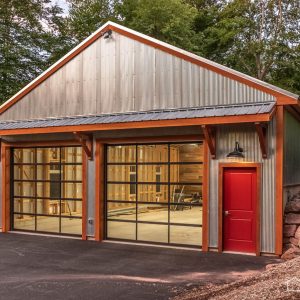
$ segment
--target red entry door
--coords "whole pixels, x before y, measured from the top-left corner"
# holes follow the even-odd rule
[[[256,251],[256,212],[257,192],[256,169],[248,168],[224,168],[223,187],[223,251],[232,251],[252,253]]]

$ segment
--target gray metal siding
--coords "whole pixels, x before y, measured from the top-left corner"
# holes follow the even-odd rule
[[[300,123],[289,113],[285,111],[285,126],[284,131],[285,129],[284,136],[285,140],[284,141],[284,184],[287,185],[299,185],[300,183]]]
[[[275,101],[274,97],[270,95],[174,56],[167,53],[114,32],[113,38],[107,40],[100,38],[24,97],[0,116],[0,120],[20,120],[36,118],[55,117],[81,115],[161,109],[243,103],[250,102]]]
[[[218,178],[219,162],[231,162],[231,160],[226,159],[226,155],[233,150],[235,141],[239,141],[241,147],[244,148],[245,153],[245,157],[242,161],[263,163],[262,164],[261,219],[261,252],[274,253],[275,249],[275,168],[275,142],[275,119],[270,123],[268,132],[269,150],[269,159],[262,159],[261,152],[257,135],[253,126],[225,126],[218,128],[217,135],[217,159],[210,162],[210,188],[209,219],[210,247],[217,247],[218,239]]]
[[[95,161],[94,159],[92,160],[88,160],[87,165],[87,221],[86,219],[87,225],[87,235],[90,236],[94,236],[95,214],[95,165]],[[95,142],[94,144],[94,155],[95,153]],[[88,221],[90,220],[91,222]]]

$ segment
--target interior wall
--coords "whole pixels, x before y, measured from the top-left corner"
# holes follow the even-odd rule
[[[252,162],[257,162],[262,164],[261,216],[261,252],[275,253],[275,184],[276,168],[275,151],[276,147],[275,142],[275,121],[273,118],[268,127],[268,153],[269,155],[267,159],[262,159],[258,137],[255,130],[254,125],[232,126],[226,126],[218,127],[217,132],[217,159],[210,161],[210,177],[209,210],[209,247],[217,247],[218,243],[218,175],[220,162],[233,162],[232,158],[227,160],[226,155],[233,150],[236,140],[244,150],[245,158],[237,161]]]

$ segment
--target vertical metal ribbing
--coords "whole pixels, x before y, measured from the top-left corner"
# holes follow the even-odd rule
[[[262,164],[262,180],[261,203],[261,251],[264,252],[273,253],[275,245],[275,220],[274,216],[275,212],[275,148],[275,122],[273,119],[269,124],[268,129],[269,155],[268,159],[262,159],[262,157],[258,138],[253,125],[235,126],[223,126],[218,128],[217,135],[217,160],[211,160],[210,169],[210,177],[211,187],[209,192],[210,204],[209,222],[210,230],[210,247],[217,247],[218,231],[217,217],[218,207],[218,180],[218,168],[219,162],[228,162],[226,155],[233,150],[235,141],[239,141],[240,145],[244,150],[245,157],[242,161],[253,162],[258,162]]]

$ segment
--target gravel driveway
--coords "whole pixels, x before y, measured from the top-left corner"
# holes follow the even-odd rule
[[[249,275],[264,269],[266,264],[275,263],[279,260],[271,258],[228,254],[208,253],[203,253],[199,251],[106,242],[101,243],[71,239],[18,234],[11,233],[7,234],[0,233],[0,299],[52,299],[103,299],[107,300],[124,299],[141,299],[146,300],[167,299],[176,295],[184,289],[191,288],[196,285],[211,283],[217,284],[234,281],[244,275]]]

